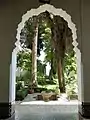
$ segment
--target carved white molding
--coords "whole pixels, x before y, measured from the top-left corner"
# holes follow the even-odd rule
[[[71,30],[72,31],[73,43],[72,43],[74,47],[75,52],[76,51],[78,44],[76,40],[77,38],[76,30],[77,31],[75,24],[72,22],[71,17],[70,15],[66,13],[67,12],[59,8],[55,8],[53,5],[45,4],[43,6],[42,4],[39,8],[35,9],[31,9],[30,11],[26,11],[28,12],[26,13],[22,16],[22,20],[18,26],[17,31],[16,40],[17,38],[16,44],[15,42],[16,47],[20,48],[20,35],[21,31],[24,27],[25,23],[29,18],[35,16],[33,15],[37,16],[41,13],[45,12],[46,11],[47,11],[52,14],[55,15],[59,15],[57,16],[63,17],[63,18],[66,22],[67,20],[68,26]]]
[[[22,21],[21,21],[19,25],[18,23],[17,33],[16,38],[17,40],[15,44],[17,49],[15,50],[19,51],[21,49],[20,42],[20,35],[21,31],[24,27],[25,23],[29,18],[35,16],[33,15],[37,16],[42,13],[46,11],[47,11],[52,14],[55,15],[62,17],[63,17],[64,20],[68,23],[68,27],[71,29],[72,33],[73,43],[72,43],[74,47],[74,51],[76,52],[77,62],[77,69],[78,77],[78,81],[81,81],[81,53],[79,49],[78,48],[78,44],[76,40],[77,38],[77,32],[76,32],[77,30],[75,25],[72,21],[71,17],[68,13],[67,15],[67,12],[59,8],[55,8],[53,5],[45,4],[43,5],[42,5],[36,9],[32,9],[26,13],[22,16]]]

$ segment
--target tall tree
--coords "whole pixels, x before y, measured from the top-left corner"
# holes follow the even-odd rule
[[[35,25],[34,36],[32,43],[32,81],[33,85],[36,85],[36,87],[38,83],[37,82],[37,48],[38,34],[38,24],[36,20],[34,24]]]
[[[37,50],[38,36],[38,20],[36,16],[34,16],[28,20],[25,24],[24,31],[24,33],[26,37],[26,41],[24,41],[25,45],[24,43],[24,47],[29,47],[27,48],[31,49],[32,53],[32,85],[38,86],[37,85]]]
[[[34,53],[35,48],[33,47],[35,47],[34,43],[37,38],[38,38],[37,47],[37,51],[39,54],[40,56],[40,51],[42,47],[43,49],[43,44],[42,40],[44,38],[47,40],[50,40],[49,44],[50,43],[51,45],[51,51],[49,46],[48,48],[45,52],[48,51],[47,54],[48,52],[47,56],[51,54],[51,55],[50,59],[49,59],[51,62],[51,71],[52,69],[51,73],[50,73],[52,77],[52,71],[54,65],[52,64],[56,64],[56,69],[58,77],[59,87],[61,92],[65,92],[65,84],[63,70],[63,65],[64,61],[65,53],[71,44],[72,40],[72,35],[71,31],[68,27],[68,25],[66,21],[64,21],[64,19],[59,16],[55,16],[46,11],[46,12],[43,13],[36,17],[36,16],[33,17],[29,19],[30,20],[26,23],[28,24],[30,24],[26,26],[27,40],[29,44],[28,45],[33,51]],[[44,36],[46,36],[41,38],[40,34],[39,36],[37,33],[38,29],[37,28],[37,22],[38,24],[38,28],[40,28],[45,21],[47,22],[48,26],[46,31],[48,31],[48,27],[51,32],[50,33],[51,38],[47,37],[49,35],[45,34],[43,35],[43,33],[44,32],[41,32],[42,36]],[[55,56],[53,58],[52,55],[53,55]],[[36,69],[35,71],[32,73],[35,73]],[[46,26],[42,27],[44,28]],[[55,58],[55,60],[52,59]],[[33,69],[35,67],[34,65]],[[31,41],[33,40],[34,42]],[[36,36],[38,35],[38,37]],[[49,51],[50,49],[50,53]],[[53,52],[51,52],[52,50]],[[53,54],[51,53],[55,53]],[[43,31],[43,28],[42,30]],[[30,32],[31,31],[33,32]],[[34,57],[33,58],[34,60]]]
[[[45,60],[43,61],[47,64],[48,62],[51,68],[50,69],[49,76],[49,80],[53,80],[53,76],[54,77],[56,72],[55,71],[55,64],[54,51],[52,47],[51,46],[51,40],[52,36],[51,38],[52,35],[51,30],[50,23],[48,23],[48,18],[46,17],[40,25],[39,30],[40,35],[39,36],[39,40],[40,38],[42,42],[43,40],[43,49],[45,50],[43,50],[45,54]]]
[[[55,56],[57,63],[57,69],[58,79],[59,87],[61,92],[65,92],[65,83],[63,69],[63,65],[64,61],[65,53],[68,47],[69,45],[70,47],[72,40],[72,36],[71,38],[72,34],[70,30],[69,32],[70,28],[69,30],[68,25],[66,21],[64,21],[64,19],[59,16],[50,15],[52,16],[50,17],[49,18],[49,22],[51,23],[52,39],[52,46],[55,52]],[[67,44],[68,43],[70,44]]]

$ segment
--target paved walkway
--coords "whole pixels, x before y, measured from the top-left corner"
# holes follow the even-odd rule
[[[26,97],[25,100],[18,104],[16,104],[16,120],[78,120],[78,102],[76,101],[69,101],[71,102],[63,100],[55,101],[46,102],[42,101],[31,101],[31,97],[30,95]]]

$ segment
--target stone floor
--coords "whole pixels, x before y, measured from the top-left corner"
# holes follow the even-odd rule
[[[27,96],[29,97],[26,97],[24,101],[16,103],[16,120],[78,120],[78,102],[76,101],[69,101],[71,102],[63,100],[55,101],[46,102],[42,101],[31,101],[31,96]]]
[[[35,105],[19,105],[21,106],[16,106],[16,120],[78,120],[78,114],[77,112],[73,112],[75,108],[75,106],[71,106],[71,108],[69,107],[67,106],[56,106],[58,105],[54,106],[49,105],[51,106],[48,105],[46,106],[39,105],[41,106]],[[69,110],[70,111],[66,111],[68,108]],[[70,110],[71,109],[71,111]]]

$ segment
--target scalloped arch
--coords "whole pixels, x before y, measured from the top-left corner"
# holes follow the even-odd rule
[[[22,16],[22,21],[21,21],[19,25],[18,23],[17,33],[16,38],[17,40],[15,44],[17,49],[17,51],[21,48],[20,45],[20,36],[21,30],[22,30],[24,26],[26,21],[31,17],[35,15],[37,16],[41,13],[45,12],[47,9],[48,12],[54,14],[52,15],[57,15],[61,17],[63,17],[64,20],[67,21],[69,29],[70,28],[72,32],[73,43],[72,43],[74,47],[75,52],[76,52],[78,48],[77,49],[78,44],[76,40],[77,39],[77,35],[76,31],[77,31],[75,24],[72,22],[71,17],[68,13],[67,15],[67,12],[59,8],[55,8],[53,5],[45,4],[43,5],[42,5],[36,9],[31,9],[30,11],[26,11],[28,12],[26,13]]]
[[[32,9],[26,13],[22,16],[22,21],[21,21],[19,25],[18,23],[17,33],[16,37],[17,41],[15,42],[15,46],[16,46],[12,53],[12,55],[14,51],[17,55],[17,52],[21,49],[20,44],[20,35],[21,31],[24,27],[26,21],[31,17],[35,15],[38,16],[39,14],[44,12],[47,11],[50,13],[54,14],[52,15],[57,15],[61,17],[63,17],[64,20],[67,21],[69,29],[70,28],[72,32],[73,43],[72,41],[72,43],[74,47],[74,51],[76,52],[76,56],[77,60],[76,58],[77,66],[77,75],[78,83],[79,87],[77,88],[79,88],[81,83],[80,84],[81,78],[81,53],[79,49],[78,48],[78,44],[76,40],[77,38],[77,30],[75,25],[72,20],[70,15],[68,14],[67,13],[67,12],[59,8],[55,8],[53,5],[46,4],[42,5],[35,9]],[[81,94],[81,92],[79,89],[79,95]]]

